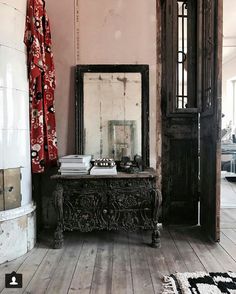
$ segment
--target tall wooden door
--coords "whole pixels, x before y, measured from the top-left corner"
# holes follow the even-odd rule
[[[222,0],[204,0],[202,14],[202,63],[201,73],[202,103],[202,110],[200,116],[200,223],[203,229],[209,237],[215,241],[218,241],[220,237],[220,182],[221,160],[221,85],[222,55]]]
[[[163,218],[163,223],[180,224],[184,223],[193,225],[198,223],[198,202],[199,198],[198,191],[198,111],[196,87],[197,83],[196,72],[196,44],[197,40],[196,27],[197,8],[195,0],[182,1],[180,0],[167,0],[162,2],[162,63],[163,67],[162,74],[162,167]]]
[[[162,167],[163,223],[197,224],[199,220],[199,213],[198,209],[200,200],[200,221],[203,228],[214,240],[218,240],[219,222],[219,192],[220,154],[221,80],[222,16],[222,0],[164,0],[162,4],[162,59],[163,63],[162,80],[162,138],[163,142],[162,149]]]

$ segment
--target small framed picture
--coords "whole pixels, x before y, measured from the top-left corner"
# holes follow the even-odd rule
[[[136,151],[137,142],[136,127],[136,121],[134,120],[111,120],[108,122],[109,148],[109,156],[113,158],[115,159],[113,160],[121,160],[122,157],[126,156],[130,157],[131,160],[133,160],[134,156],[137,152]]]

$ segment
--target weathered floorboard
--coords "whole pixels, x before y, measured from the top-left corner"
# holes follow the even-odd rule
[[[150,294],[154,293],[154,290],[150,273],[146,257],[145,250],[146,244],[143,244],[142,236],[142,232],[132,233],[132,237],[129,238],[130,256],[131,262],[131,266],[133,285],[133,289],[134,293],[141,294]]]
[[[164,229],[162,233],[162,244],[163,252],[168,268],[171,273],[178,272],[185,272],[187,271],[187,267],[182,258],[170,234],[167,229]]]
[[[200,229],[197,229],[197,232],[193,231],[194,230],[188,231],[188,234],[186,234],[191,246],[203,265],[206,269],[206,270],[210,272],[215,271],[221,271],[222,269],[221,265],[220,264],[215,258],[211,252],[212,251],[208,249],[206,243],[210,241],[202,241],[199,232]]]
[[[33,277],[34,275],[41,263],[48,251],[48,248],[41,248],[40,246],[22,263],[18,270],[19,273],[23,274],[23,287],[17,290],[17,294],[19,294],[23,293],[25,289]],[[7,294],[15,294],[16,292],[16,290],[14,289],[5,289],[0,293]]]
[[[221,234],[221,241],[220,243],[221,245],[233,259],[236,263],[236,247],[234,242],[225,235],[222,232]]]
[[[72,277],[76,267],[83,243],[83,238],[81,241],[81,238],[79,234],[73,234],[75,235],[71,236],[70,240],[64,250],[62,257],[59,262],[56,270],[55,270],[51,279],[46,293],[55,294],[55,293],[59,294],[63,294],[67,293],[71,283]]]
[[[155,293],[162,293],[163,288],[162,285],[163,280],[163,276],[170,274],[170,272],[166,263],[162,248],[159,249],[153,248],[149,246],[145,246],[144,251],[147,261],[151,277],[154,290]],[[150,232],[143,232],[143,239],[145,244],[151,243],[150,242]]]
[[[227,209],[221,209],[221,229],[236,229],[236,209],[234,208],[231,208]]]
[[[112,293],[115,294],[129,294],[133,293],[132,278],[131,274],[130,257],[128,237],[126,233],[124,233],[118,232],[114,234],[114,238],[113,261],[112,284]]]
[[[172,229],[171,228],[170,233],[177,248],[189,272],[196,271],[204,271],[206,270],[204,266],[196,254],[195,254],[193,249],[189,243],[186,237],[186,234],[184,230]]]
[[[98,243],[98,238],[92,236],[91,238],[85,238],[84,242],[76,268],[71,282],[68,294],[76,293],[79,294],[79,293],[84,294],[89,294],[91,286],[93,274],[96,258]]]
[[[25,292],[28,293],[41,294],[45,293],[46,290],[55,271],[59,264],[62,257],[63,252],[64,254],[64,249],[60,249],[56,250],[52,249],[49,249],[43,260],[32,279],[26,288]]]
[[[112,234],[108,232],[100,232],[99,235],[97,252],[92,281],[91,290],[90,294],[106,294],[111,293],[112,283],[112,271],[113,245],[113,241]]]
[[[31,251],[19,258],[9,262],[7,262],[0,266],[0,293],[5,287],[5,275],[6,273],[10,273],[13,271],[18,272],[18,270],[25,260],[36,251],[38,247],[36,245],[36,247],[31,250]]]
[[[236,229],[223,229],[221,230],[224,235],[229,238],[232,242],[236,244]]]

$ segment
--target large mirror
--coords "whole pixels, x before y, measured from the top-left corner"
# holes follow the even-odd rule
[[[132,161],[136,154],[141,155],[145,166],[149,166],[149,86],[149,70],[148,65],[77,65],[76,70],[76,152],[82,154],[91,154],[94,159],[108,157],[118,161],[124,156],[128,156]]]

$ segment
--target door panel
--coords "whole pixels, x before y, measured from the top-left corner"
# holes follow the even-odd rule
[[[163,1],[162,12],[162,25],[163,31],[162,39],[163,48],[166,48],[162,52],[163,67],[162,78],[162,130],[163,134],[162,139],[162,183],[163,205],[163,222],[174,224],[178,223],[185,224],[197,224],[198,220],[198,120],[196,96],[195,90],[196,86],[196,76],[193,71],[189,72],[189,68],[194,66],[196,57],[194,52],[187,57],[186,45],[184,49],[183,43],[178,36],[180,28],[183,36],[183,26],[181,27],[186,17],[188,18],[187,29],[185,32],[186,36],[193,36],[194,30],[196,9],[194,10],[195,1],[189,0],[187,5],[184,1],[170,0]],[[187,91],[183,89],[183,78],[187,76],[185,72],[187,67],[188,77]],[[190,37],[189,42],[195,40],[195,37]],[[179,19],[181,12],[184,17]],[[194,19],[194,22],[189,21]],[[194,50],[197,49],[190,47]]]
[[[165,135],[163,139],[165,146],[163,153],[165,160],[163,163],[163,196],[164,200],[163,205],[163,212],[164,222],[174,224],[178,223],[181,224],[190,224],[192,225],[197,224],[198,214],[198,163],[197,120],[196,114],[194,118],[179,118],[174,120],[175,124],[168,128],[166,123]],[[170,123],[173,123],[173,118]]]
[[[169,210],[169,216],[170,222],[175,223],[184,223],[193,224],[193,225],[197,223],[198,213],[197,175],[198,170],[197,153],[197,141],[196,136],[188,138],[186,136],[181,139],[170,139],[170,143],[173,147],[171,148],[172,152],[170,154],[171,169],[170,174],[172,175],[170,184],[171,188],[172,192],[171,203]]]
[[[221,81],[222,59],[222,0],[203,0],[203,19],[202,23],[203,37],[202,68],[202,112],[200,115],[200,197],[200,222],[203,229],[208,236],[215,241],[220,240],[220,167],[221,153],[220,149],[221,139]]]

